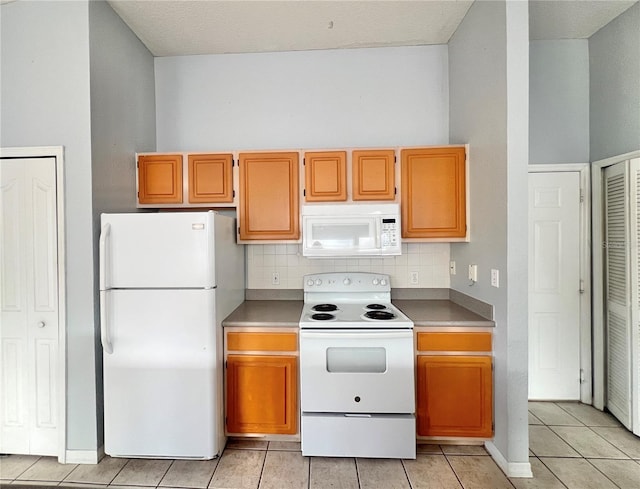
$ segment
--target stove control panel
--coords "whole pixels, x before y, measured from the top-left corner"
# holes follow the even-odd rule
[[[304,280],[304,292],[330,292],[334,293],[341,292],[390,292],[390,275],[365,272],[329,272],[315,274],[305,275]]]

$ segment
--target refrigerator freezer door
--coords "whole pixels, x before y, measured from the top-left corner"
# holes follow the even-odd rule
[[[234,219],[211,212],[177,212],[173,213],[154,213],[102,214],[102,229],[100,242],[101,276],[101,290],[112,288],[208,288],[215,287],[214,232],[214,219]]]
[[[130,457],[211,459],[222,450],[219,441],[220,412],[217,386],[220,370],[215,320],[215,289],[194,290],[111,290],[104,293],[102,306],[106,311],[112,353],[103,350],[104,374],[105,453],[113,456]]]

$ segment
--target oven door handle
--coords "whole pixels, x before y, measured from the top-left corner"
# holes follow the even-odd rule
[[[400,339],[413,338],[413,333],[411,330],[393,331],[366,331],[344,332],[339,330],[330,332],[308,331],[300,331],[300,337],[311,340],[314,339],[320,340],[327,339],[359,339],[363,340],[370,339]]]

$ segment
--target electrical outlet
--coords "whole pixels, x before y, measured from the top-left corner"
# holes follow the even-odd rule
[[[470,264],[468,270],[468,279],[473,282],[477,282],[478,278],[477,277],[477,265],[475,264]]]
[[[495,269],[491,269],[491,286],[498,288],[499,288],[499,270]]]
[[[409,279],[410,285],[418,285],[419,283],[419,272],[417,271],[411,271],[409,275]]]
[[[279,285],[280,283],[279,272],[276,271],[272,273],[272,285]]]
[[[450,275],[456,275],[456,262],[454,261],[450,261],[449,270],[450,268]]]

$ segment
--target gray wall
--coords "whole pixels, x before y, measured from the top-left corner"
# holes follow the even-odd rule
[[[530,42],[530,82],[529,105],[530,114],[529,159],[530,164],[585,163],[589,162],[589,45],[586,39],[576,40],[534,41]]]
[[[469,168],[469,191],[472,204],[471,219],[471,242],[451,245],[451,259],[456,261],[458,274],[452,277],[452,288],[494,305],[496,326],[494,333],[494,392],[495,446],[509,464],[528,464],[527,387],[527,179],[528,145],[528,14],[526,2],[498,2],[474,2],[449,44],[450,114],[450,143],[470,143]],[[478,264],[478,282],[470,287],[466,271],[469,264]],[[500,270],[500,288],[490,287],[490,272],[492,268]]]
[[[589,39],[590,81],[590,150],[591,162],[640,149],[640,2],[636,4],[599,31]]]
[[[20,2],[1,5],[1,110],[0,145],[4,147],[63,145],[65,157],[65,218],[67,329],[67,433],[69,449],[93,450],[97,447],[96,394],[94,332],[94,316],[92,224],[89,47],[88,3],[84,1],[68,2]]]
[[[155,106],[154,57],[106,2],[91,1],[89,6],[91,130],[92,194],[93,208],[94,312],[96,347],[98,446],[103,444],[103,417],[102,352],[99,339],[99,304],[98,291],[99,263],[98,242],[100,230],[100,213],[105,212],[130,212],[136,210],[136,175],[135,152],[155,151]]]
[[[1,6],[1,83],[0,146],[64,146],[65,156],[64,189],[65,193],[67,328],[67,449],[95,451],[103,443],[102,422],[103,411],[101,359],[99,345],[99,305],[97,289],[97,244],[100,211],[135,211],[135,151],[155,151],[155,105],[153,57],[115,13],[107,3],[80,0],[72,2],[15,2]]]
[[[157,144],[159,151],[307,148],[436,144],[448,144],[448,66],[446,45],[431,46],[200,56],[156,58],[156,75]]]

